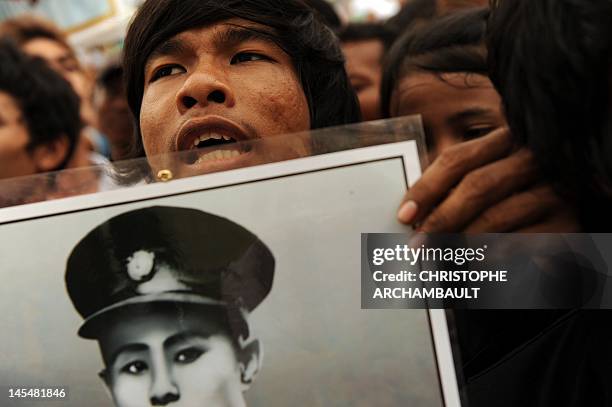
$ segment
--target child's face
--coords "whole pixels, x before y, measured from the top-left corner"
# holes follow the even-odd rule
[[[106,368],[104,377],[116,405],[121,407],[157,405],[196,406],[242,406],[244,402],[242,394],[241,373],[235,350],[230,339],[215,322],[211,322],[204,313],[189,312],[178,314],[175,307],[165,311],[157,308],[153,311],[136,315],[124,313],[109,324],[99,341]]]
[[[486,76],[476,74],[456,73],[438,74],[422,72],[414,72],[401,79],[392,95],[390,108],[392,116],[400,116],[418,114],[422,115],[428,147],[429,158],[432,162],[441,152],[450,146],[464,141],[482,136],[498,128],[505,126],[506,122],[501,109],[501,99],[491,82]]]

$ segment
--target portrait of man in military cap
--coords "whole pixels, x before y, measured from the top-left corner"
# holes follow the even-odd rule
[[[249,387],[261,367],[262,349],[259,341],[250,334],[248,316],[270,292],[273,280],[275,260],[267,246],[252,233],[230,220],[195,209],[156,206],[130,211],[111,218],[90,231],[73,249],[67,261],[65,281],[72,304],[84,320],[78,332],[83,339],[97,339],[105,366],[99,374],[117,406],[245,406],[244,393]]]

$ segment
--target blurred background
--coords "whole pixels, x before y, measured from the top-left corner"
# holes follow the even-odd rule
[[[109,58],[113,58],[119,53],[127,26],[134,11],[145,0],[0,0],[0,20],[24,14],[36,14],[54,22],[68,34],[68,39],[75,49],[79,58],[84,65],[91,68],[99,68],[105,65]],[[383,20],[395,14],[406,0],[333,0],[328,1],[334,8],[344,23]]]

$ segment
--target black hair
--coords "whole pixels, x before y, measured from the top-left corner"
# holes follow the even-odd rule
[[[324,0],[304,0],[305,3],[314,10],[315,10],[322,22],[326,25],[331,29],[336,32],[341,29],[342,25],[341,19],[336,12],[334,8],[328,1]]]
[[[560,194],[577,206],[584,226],[601,229],[603,220],[610,219],[608,212],[612,198],[612,105],[610,84],[612,72],[612,0],[505,0],[500,2],[493,2],[487,40],[492,81],[501,95],[510,129],[515,139],[533,151],[540,169],[548,181],[553,183]]]
[[[359,105],[344,68],[344,58],[335,34],[316,17],[314,11],[300,0],[147,0],[140,8],[128,30],[124,50],[124,66],[128,103],[135,118],[135,150],[131,156],[144,155],[140,131],[139,119],[144,87],[144,67],[152,51],[164,41],[186,30],[206,26],[232,18],[239,18],[273,28],[273,39],[291,58],[299,78],[308,103],[312,129],[355,122],[360,120]]]
[[[381,85],[381,109],[384,117],[390,117],[390,103],[392,95],[400,80],[412,71],[421,71],[437,73],[453,73],[462,72],[488,75],[485,43],[486,25],[489,12],[487,8],[474,8],[460,11],[437,19],[425,25],[415,27],[404,34],[397,40],[389,51],[383,65],[383,75]]]
[[[69,144],[68,152],[60,164],[52,170],[58,170],[64,168],[72,155],[82,126],[80,116],[80,101],[69,83],[62,77],[48,66],[42,59],[29,57],[21,52],[12,40],[0,39],[0,91],[8,94],[15,100],[19,108],[28,131],[29,143],[27,148],[31,151],[36,147],[53,141],[63,136],[67,137]]]
[[[338,34],[341,42],[361,41],[370,40],[380,40],[382,43],[386,52],[391,46],[396,37],[396,33],[383,23],[350,23],[343,29]]]
[[[117,95],[121,94],[124,88],[123,83],[123,66],[119,63],[114,63],[105,67],[99,74],[96,80],[96,84],[107,92],[113,95]]]
[[[410,0],[400,9],[398,13],[387,20],[385,24],[389,29],[398,33],[403,33],[410,29],[415,25],[426,22],[434,18],[437,13],[437,0]]]

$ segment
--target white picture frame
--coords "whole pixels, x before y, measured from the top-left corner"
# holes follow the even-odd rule
[[[278,248],[288,237],[302,238],[282,228],[311,221],[311,237],[320,235],[320,241],[310,243],[330,252],[339,254],[334,264],[346,270],[334,282],[328,293],[338,293],[337,307],[326,306],[330,314],[350,303],[347,327],[359,335],[375,332],[373,323],[370,331],[357,332],[377,317],[381,324],[388,323],[389,330],[378,330],[379,337],[362,343],[364,354],[345,354],[347,369],[372,364],[357,358],[380,352],[390,352],[380,360],[406,370],[393,378],[403,384],[394,388],[400,393],[411,393],[397,400],[410,400],[413,405],[455,407],[461,406],[446,318],[443,310],[360,310],[360,290],[359,250],[360,233],[411,232],[395,220],[395,211],[405,190],[414,184],[421,175],[417,142],[411,140],[232,170],[189,178],[15,207],[0,209],[0,273],[5,281],[0,296],[3,308],[12,306],[15,313],[10,318],[5,315],[0,322],[5,333],[12,329],[15,338],[5,343],[2,349],[0,379],[4,384],[14,386],[68,386],[70,396],[68,405],[88,400],[88,406],[111,405],[110,398],[102,399],[102,383],[95,377],[94,366],[100,367],[99,355],[83,363],[84,353],[95,352],[96,346],[76,336],[79,318],[75,311],[69,316],[70,303],[57,292],[62,286],[56,281],[64,272],[58,269],[78,239],[98,224],[116,214],[137,208],[158,204],[194,207],[226,217],[246,227],[265,241],[274,241],[270,246],[273,253],[279,253],[277,269],[288,269],[291,259]],[[66,366],[79,360],[85,377],[88,370],[93,378],[80,384],[70,383],[72,370],[55,372],[56,382],[50,383],[35,373],[36,362],[28,361],[28,369],[19,366],[19,360],[10,355],[25,354],[26,358],[41,358],[37,364],[48,367],[63,360],[70,353],[36,356],[37,351],[51,352],[64,341],[79,356],[63,362]],[[63,311],[50,338],[41,338],[34,332],[48,307],[29,304],[29,297],[54,297],[37,300],[42,304],[57,304]],[[248,406],[284,404],[278,389],[265,387],[284,375],[277,374],[274,380],[266,378],[251,398],[247,396]],[[288,299],[286,295],[252,316],[264,326],[278,325],[289,333],[294,325],[283,325],[284,318],[270,315]],[[335,335],[331,349],[349,348],[354,341]],[[28,371],[32,382],[9,383],[7,377],[20,377],[16,370]],[[286,346],[285,356],[292,355],[293,344],[266,347],[267,356]],[[330,320],[317,325],[323,314],[312,323],[318,333],[334,325]],[[271,355],[271,362],[262,369],[262,375],[282,365]],[[284,338],[265,329],[270,343],[279,345]],[[18,321],[27,312],[35,312],[30,325]],[[265,222],[285,210],[274,227]],[[255,201],[269,204],[260,214],[255,209]],[[335,394],[331,389],[321,389],[322,405],[326,405],[324,395]],[[36,262],[43,262],[50,270],[36,271]],[[58,257],[53,268],[44,260],[50,256]],[[376,401],[376,378],[369,392]],[[297,400],[297,405],[316,405],[310,400]],[[305,347],[317,343],[315,339],[303,339]],[[290,280],[278,284],[291,292]],[[413,345],[400,336],[415,337]],[[362,380],[371,376],[354,373]],[[321,177],[327,182],[319,189]],[[325,283],[316,286],[326,290]],[[407,321],[418,321],[412,327]],[[28,331],[33,337],[23,337]],[[354,267],[354,280],[350,276]]]

